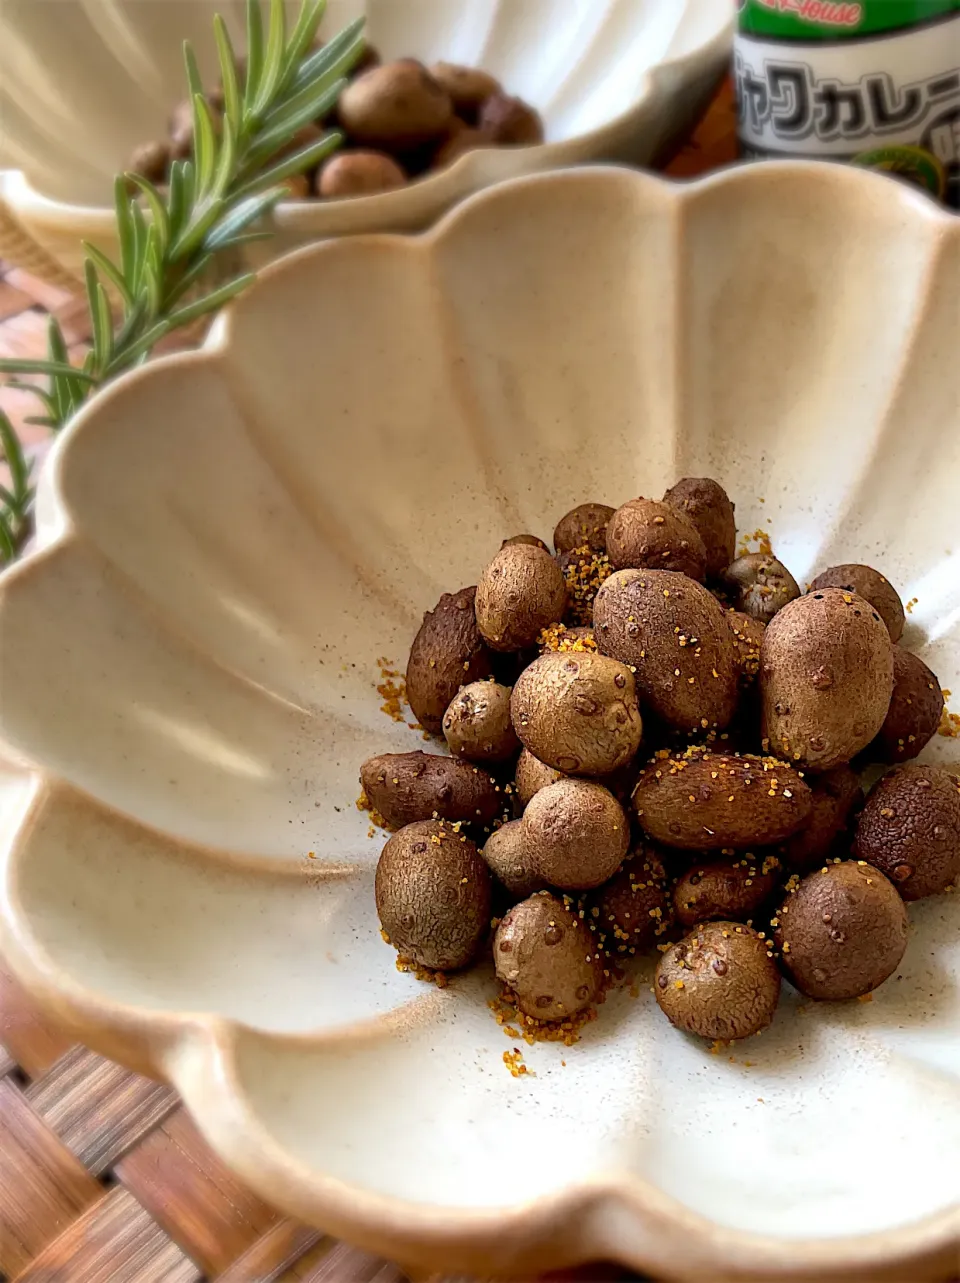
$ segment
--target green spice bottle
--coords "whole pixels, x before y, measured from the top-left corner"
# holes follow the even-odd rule
[[[940,198],[960,207],[960,0],[737,0],[739,10],[735,54],[739,138],[743,156],[757,158],[811,158],[844,161],[900,174]]]

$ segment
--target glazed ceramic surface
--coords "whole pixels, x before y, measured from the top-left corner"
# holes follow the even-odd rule
[[[599,158],[647,163],[688,132],[703,111],[730,56],[733,20],[730,0],[329,0],[321,35],[338,30],[359,14],[367,14],[367,36],[386,58],[414,55],[429,63],[441,59],[485,67],[543,112],[547,139],[543,146],[470,152],[446,170],[391,193],[334,202],[285,203],[275,215],[276,236],[247,252],[253,263],[323,237],[363,231],[421,229],[469,193],[511,176]],[[211,15],[218,10],[229,20],[238,46],[242,38],[243,0],[200,5],[194,0],[5,0],[0,9],[0,161],[0,195],[29,233],[70,271],[82,277],[82,238],[116,255],[112,184],[137,142],[164,135],[171,107],[183,98],[182,40],[191,39],[209,84],[218,77]],[[288,11],[295,15],[300,3],[290,0]]]
[[[372,753],[424,747],[421,734],[381,712],[382,661],[403,663],[422,614],[443,592],[471,583],[507,534],[549,531],[574,502],[657,494],[683,474],[718,476],[735,499],[741,532],[764,528],[801,583],[831,563],[862,559],[880,566],[913,606],[905,641],[960,692],[960,331],[960,223],[891,180],[838,167],[766,164],[679,187],[622,170],[580,170],[519,180],[475,197],[424,238],[363,237],[310,248],[268,270],[199,352],[160,360],[101,393],[61,437],[40,491],[40,550],[0,580],[0,727],[9,751],[0,908],[5,955],[29,988],[99,1049],[173,1081],[216,1150],[273,1203],[399,1259],[481,1271],[523,1270],[610,1256],[668,1278],[932,1278],[956,1256],[960,1218],[960,894],[910,905],[911,941],[900,972],[868,1002],[817,1006],[787,990],[771,1030],[719,1054],[668,1026],[649,992],[651,963],[609,1000],[577,1046],[522,1046],[532,1077],[511,1078],[501,1057],[512,1045],[487,1008],[495,983],[485,967],[439,990],[398,972],[377,927],[372,876],[384,838],[356,808],[359,763]],[[956,742],[937,738],[924,758],[956,761]]]

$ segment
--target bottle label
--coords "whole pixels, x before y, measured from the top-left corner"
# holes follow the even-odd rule
[[[829,0],[742,0],[734,63],[738,109],[738,127],[743,153],[755,157],[808,157],[849,161],[887,170],[911,179],[935,195],[958,201],[960,182],[960,0],[930,0],[922,5],[909,0],[851,3]]]
[[[871,34],[908,28],[935,22],[943,16],[960,11],[960,0],[738,0],[739,31],[783,39],[806,40],[861,38]]]

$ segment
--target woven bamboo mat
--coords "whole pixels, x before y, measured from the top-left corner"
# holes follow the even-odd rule
[[[130,1072],[70,1040],[49,1023],[10,976],[0,968],[0,1283],[196,1283],[203,1278],[224,1283],[402,1283],[406,1276],[397,1267],[282,1216],[241,1185],[206,1146],[172,1089]],[[89,335],[83,301],[18,269],[0,264],[0,356],[42,356],[48,313],[58,316],[73,355],[82,356]],[[725,87],[694,138],[670,164],[670,172],[685,178],[733,158],[730,88]],[[48,444],[47,431],[24,422],[37,408],[30,395],[4,388],[0,397],[30,455],[40,458]],[[563,1277],[594,1280],[624,1278],[619,1270],[594,1267]]]

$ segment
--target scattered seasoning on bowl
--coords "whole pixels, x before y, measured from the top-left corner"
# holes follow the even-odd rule
[[[448,986],[449,978],[446,972],[425,968],[413,960],[398,955],[396,962],[396,968],[399,972],[412,974],[417,980],[427,983],[431,983],[442,989]]]
[[[406,725],[408,729],[422,732],[422,739],[429,741],[432,737],[417,720],[407,722],[404,706],[409,706],[407,695],[405,678],[401,671],[392,666],[392,661],[382,658],[377,661],[380,668],[381,682],[375,687],[384,701],[380,709],[394,721]]]
[[[383,700],[380,710],[397,723],[405,723],[412,729],[420,729],[417,723],[407,723],[404,708],[406,701],[406,683],[403,675],[385,656],[377,659],[381,680],[376,686],[377,691]]]
[[[585,1025],[598,1018],[596,1007],[591,1007],[561,1021],[545,1022],[526,1015],[518,1010],[514,994],[504,986],[498,997],[488,1000],[488,1005],[498,1023],[507,1035],[522,1038],[529,1046],[539,1042],[559,1042],[566,1046],[572,1046],[580,1040],[581,1032]],[[519,1025],[519,1031],[514,1030]]]
[[[960,738],[960,714],[949,711],[946,706],[946,700],[952,695],[952,691],[948,689],[943,691],[944,705],[938,730],[939,736],[950,738]]]
[[[515,1048],[511,1051],[505,1051],[503,1054],[503,1061],[511,1074],[515,1078],[523,1076],[535,1077],[537,1075],[527,1067],[523,1062],[523,1053],[519,1048]]]
[[[738,551],[738,556],[743,556],[753,552],[773,556],[773,549],[770,535],[766,530],[758,529],[750,534],[741,535]]]
[[[384,818],[372,805],[363,789],[355,803],[357,809],[362,812],[368,813],[371,822],[367,832],[367,838],[373,838],[376,834],[376,830],[380,829],[387,832],[392,832],[391,827]]]

